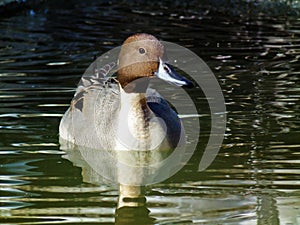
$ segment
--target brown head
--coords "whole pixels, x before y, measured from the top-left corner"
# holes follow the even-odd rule
[[[162,60],[164,53],[164,48],[161,42],[159,41],[153,36],[149,34],[142,33],[133,35],[126,39],[121,48],[120,54],[119,54],[117,78],[122,88],[127,92],[137,92],[141,93],[146,91],[150,77],[157,77],[170,83],[174,84],[178,86],[193,87],[193,83],[187,79],[179,75],[172,67],[172,66]]]
[[[163,57],[164,52],[164,48],[162,44],[152,35],[143,33],[139,33],[131,36],[126,39],[121,48],[119,56],[117,78],[120,84],[123,88],[131,82],[138,79],[138,78],[153,77],[158,70],[159,64],[159,59]]]

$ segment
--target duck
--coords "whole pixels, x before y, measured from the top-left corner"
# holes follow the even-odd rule
[[[120,49],[117,62],[110,63],[101,68],[97,73],[82,77],[69,107],[62,117],[59,127],[59,137],[64,140],[79,146],[84,146],[91,149],[102,149],[121,152],[116,157],[125,158],[128,151],[141,152],[159,152],[159,154],[152,155],[151,162],[162,159],[175,149],[178,145],[182,145],[185,141],[185,133],[181,120],[177,114],[163,97],[154,89],[149,87],[149,84],[152,79],[160,79],[177,86],[182,87],[194,87],[193,82],[178,73],[171,65],[167,63],[164,45],[154,35],[143,33],[138,33],[130,36],[124,41]],[[149,159],[140,156],[134,159],[135,166],[146,165]],[[130,188],[124,184],[121,188],[131,196],[140,191],[138,188]],[[116,76],[107,76],[114,68],[116,71]]]
[[[155,90],[148,87],[149,81],[154,78],[158,78],[178,86],[187,87],[193,87],[193,82],[180,75],[173,69],[171,65],[163,61],[164,55],[164,47],[160,41],[153,35],[142,33],[138,33],[129,37],[124,41],[119,54],[117,66],[117,78],[109,77],[109,80],[105,77],[108,73],[115,65],[115,63],[108,64],[96,75],[82,77],[70,106],[63,116],[59,126],[59,134],[61,138],[65,140],[81,146],[85,146],[95,149],[100,148],[120,150],[142,150],[165,149],[174,149],[184,133],[184,129],[176,112],[172,109],[164,98]]]

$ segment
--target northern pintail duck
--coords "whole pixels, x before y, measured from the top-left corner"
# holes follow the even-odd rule
[[[137,206],[145,203],[142,201],[129,201],[124,199],[144,199],[144,190],[143,185],[148,184],[145,180],[151,180],[160,170],[160,165],[152,167],[156,162],[160,162],[178,146],[185,145],[185,134],[181,121],[176,113],[156,90],[148,88],[149,80],[156,77],[179,86],[193,86],[192,82],[177,74],[171,66],[163,61],[164,55],[164,46],[154,36],[147,34],[136,34],[126,39],[121,48],[118,58],[118,62],[106,65],[93,75],[82,77],[70,106],[62,118],[59,129],[61,139],[72,145],[83,146],[83,155],[97,151],[97,158],[102,157],[105,161],[98,160],[102,167],[109,167],[102,171],[115,171],[116,180],[120,185],[120,195],[118,207],[126,206]],[[108,76],[109,72],[114,70],[115,64],[117,68],[117,77]],[[111,165],[110,157],[117,157],[114,161],[117,165]],[[108,151],[110,156],[102,150]]]
[[[106,77],[107,73],[114,67],[114,64],[107,65],[96,75],[82,77],[74,97],[69,108],[64,115],[61,121],[59,129],[61,138],[77,145],[93,149],[128,150],[150,150],[157,149],[165,151],[174,149],[180,141],[185,140],[184,135],[184,131],[180,120],[176,113],[168,104],[158,92],[148,87],[149,80],[156,77],[179,86],[193,86],[192,82],[176,73],[174,69],[168,64],[163,61],[164,55],[164,48],[161,42],[152,35],[142,33],[133,35],[126,39],[121,48],[117,64],[117,78]]]

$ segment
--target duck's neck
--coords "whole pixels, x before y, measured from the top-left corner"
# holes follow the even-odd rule
[[[143,150],[148,148],[147,144],[148,142],[146,141],[149,135],[150,130],[149,129],[149,122],[153,115],[147,104],[146,99],[146,93],[127,93],[121,88],[121,100],[119,116],[118,135],[119,140],[124,149],[129,150]]]
[[[125,92],[121,93],[121,112],[123,116],[124,116],[128,126],[130,134],[131,134],[139,140],[141,141],[145,141],[149,138],[150,126],[150,121],[154,116],[154,115],[150,109],[147,104],[146,98],[146,94],[144,93],[128,93]]]
[[[146,98],[146,94],[144,93],[126,93],[126,92],[122,90],[121,93],[121,109],[126,115],[130,116],[134,116],[134,121],[130,121],[128,122],[132,122],[136,121],[140,124],[146,123],[144,125],[147,123],[145,122],[151,118],[152,112],[148,106],[147,103]],[[140,120],[142,121],[137,121]]]
[[[150,110],[147,104],[146,99],[146,93],[134,93],[136,92],[129,93],[125,92],[122,88],[120,92],[121,94],[121,109],[123,110],[139,112],[141,110],[146,113],[146,112],[150,112]]]

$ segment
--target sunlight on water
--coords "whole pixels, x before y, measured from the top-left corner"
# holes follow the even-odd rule
[[[272,1],[239,1],[247,3],[226,5],[224,1],[203,1],[201,5],[190,2],[156,3],[146,2],[142,4],[119,2],[113,4],[96,1],[75,1],[68,2],[48,1],[5,17],[1,15],[0,75],[0,224],[199,224],[300,224],[300,171],[299,148],[300,127],[299,44],[300,40],[299,1]],[[179,115],[185,121],[199,119],[201,130],[196,152],[186,166],[172,178],[147,188],[147,207],[117,210],[118,192],[116,187],[105,184],[97,185],[91,183],[100,177],[89,174],[79,166],[67,160],[65,153],[59,149],[58,134],[59,121],[69,104],[80,78],[89,64],[106,51],[121,44],[126,37],[134,32],[147,32],[155,34],[162,40],[176,43],[189,48],[202,58],[210,67],[216,76],[224,94],[227,110],[227,127],[224,142],[213,164],[203,172],[198,172],[198,165],[207,143],[211,127],[211,116],[207,101],[200,88],[187,90],[198,109],[198,113]],[[197,140],[187,140],[191,143]]]

